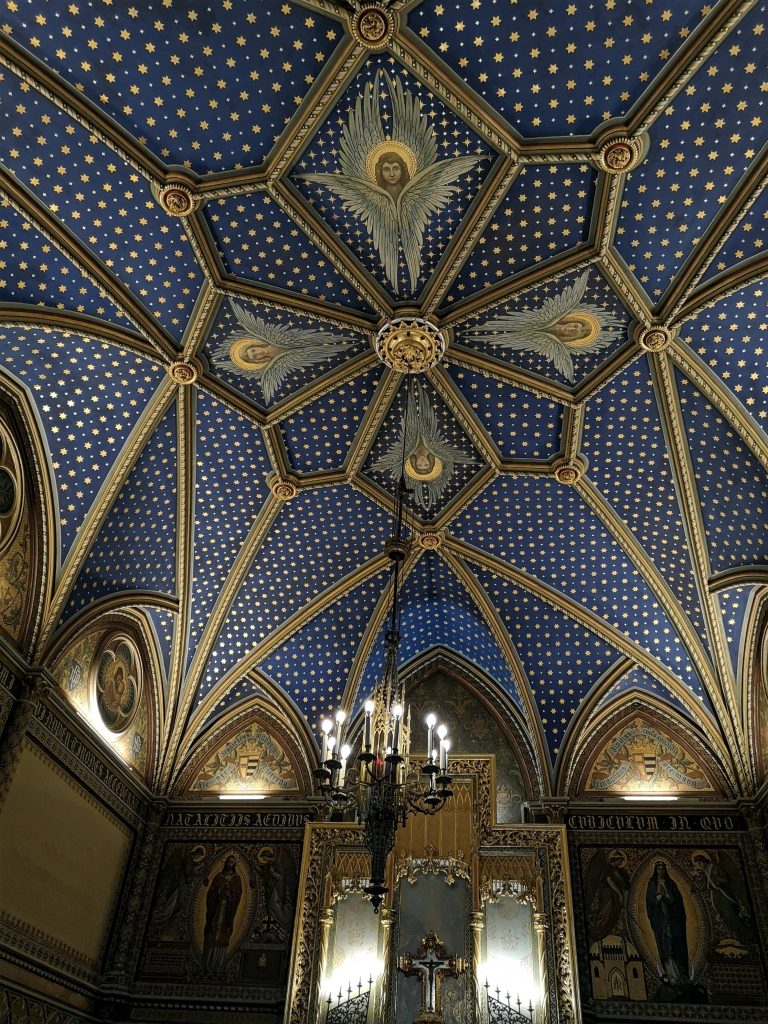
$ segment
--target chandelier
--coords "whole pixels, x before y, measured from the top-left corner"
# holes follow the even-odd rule
[[[321,767],[314,771],[318,791],[336,813],[354,809],[357,820],[364,826],[364,839],[371,856],[371,877],[363,890],[370,898],[376,914],[388,888],[385,883],[386,861],[393,849],[398,826],[404,826],[409,814],[435,815],[452,795],[452,779],[448,772],[449,742],[446,725],[438,725],[434,713],[426,718],[426,761],[418,766],[412,763],[410,752],[412,728],[410,710],[406,709],[404,684],[399,680],[397,667],[400,638],[400,603],[399,594],[401,570],[409,548],[404,526],[405,500],[408,493],[404,473],[406,429],[403,433],[403,466],[396,494],[393,534],[384,549],[391,562],[391,605],[386,635],[386,658],[383,676],[365,706],[361,733],[356,739],[359,751],[354,759],[345,735],[346,712],[339,708],[334,721],[326,719],[321,723],[322,739]]]

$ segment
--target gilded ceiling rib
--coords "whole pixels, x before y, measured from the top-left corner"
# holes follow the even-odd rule
[[[507,630],[483,588],[464,562],[444,547],[440,554],[469,595],[478,609],[500,648],[517,687],[525,718],[529,727],[536,769],[542,791],[546,795],[552,795],[552,771],[541,720],[525,670]]]
[[[333,370],[271,407],[265,418],[265,425],[271,426],[297,413],[326,394],[364,374],[381,364],[375,354],[368,350],[341,364]]]
[[[598,256],[595,244],[588,242],[582,242],[567,251],[541,263],[536,264],[505,281],[484,289],[476,294],[457,303],[436,319],[441,327],[457,325],[519,294],[535,285],[558,277],[566,271],[575,271],[586,267],[595,262]]]
[[[0,65],[7,67],[87,130],[146,179],[165,181],[165,165],[146,148],[109,116],[104,113],[61,77],[32,55],[24,51],[8,36],[0,33]]]
[[[488,465],[473,477],[470,481],[443,509],[434,519],[433,530],[443,530],[462,512],[469,507],[480,493],[497,478],[499,472],[494,466]]]
[[[767,669],[758,665],[763,637],[764,610],[768,599],[768,590],[755,591],[750,602],[749,610],[742,632],[742,640],[741,677],[737,682],[740,687],[742,716],[749,741],[749,753],[752,770],[756,779],[760,777],[761,770],[759,745],[759,731],[751,727],[755,719],[759,688],[765,681],[760,677]]]
[[[558,762],[567,763],[571,760],[569,749],[573,744],[576,731],[574,724],[578,720],[580,729],[589,723],[602,699],[606,696],[612,687],[617,683],[636,666],[634,661],[622,655],[600,676],[580,703],[573,718],[566,728],[560,752],[558,756]]]
[[[392,591],[391,579],[385,586],[367,625],[359,645],[349,672],[340,706],[350,714],[356,701],[363,673],[374,644],[391,609]],[[426,551],[419,546],[411,545],[400,571],[400,585],[402,590],[406,581]]]
[[[203,283],[191,315],[184,332],[182,343],[182,359],[188,360],[198,354],[204,345],[206,336],[212,325],[220,304],[219,296],[211,282],[206,278]]]
[[[661,323],[674,322],[690,296],[720,250],[752,206],[760,197],[768,184],[768,147],[751,166],[713,218],[695,245],[658,304],[657,318]]]
[[[162,355],[170,358],[175,357],[176,349],[172,339],[154,317],[134,297],[103,264],[84,247],[73,233],[54,217],[47,208],[41,203],[4,168],[0,166],[0,194],[5,196],[13,209],[29,220],[42,235],[76,266],[85,277],[105,292],[112,301]]]
[[[344,462],[345,475],[348,479],[360,472],[370,452],[372,446],[395,399],[403,379],[401,375],[386,366],[382,377],[370,402]],[[378,362],[377,357],[373,356],[374,361]]]
[[[653,317],[650,303],[643,290],[619,254],[611,244],[601,257],[599,265],[601,271],[625,306],[633,315],[638,322],[647,327],[652,323]]]
[[[163,770],[162,783],[166,789],[171,768],[176,761],[176,753],[185,731],[186,719],[196,697],[199,683],[211,652],[237,593],[267,535],[283,508],[282,502],[271,495],[265,501],[239,551],[223,586],[219,592],[201,635],[185,676],[185,683],[168,742],[168,750]]]
[[[309,111],[305,113],[300,122],[293,130],[283,132],[277,145],[273,150],[270,158],[268,170],[268,183],[272,184],[286,171],[301,152],[311,136],[319,126],[322,119],[353,79],[369,55],[366,49],[358,45],[348,38],[341,45],[335,60],[328,63],[329,73],[323,81],[322,94],[317,98]]]
[[[386,553],[380,553],[362,564],[316,596],[287,619],[248,654],[232,667],[218,680],[217,684],[201,702],[190,719],[185,732],[185,739],[195,735],[229,686],[246,675],[266,659],[316,616],[350,593],[360,585],[386,568],[391,563]]]
[[[177,387],[170,379],[166,379],[157,388],[114,462],[89,510],[62,566],[47,618],[35,649],[35,658],[42,664],[48,651],[48,642],[63,612],[67,600],[85,563],[93,545],[122,487],[128,478],[144,447],[175,399]],[[94,608],[95,602],[87,607]]]
[[[600,185],[593,209],[593,221],[590,227],[590,238],[594,238],[601,261],[605,259],[606,254],[613,241],[620,213],[621,201],[627,178],[627,174],[608,174],[604,172],[600,175]]]
[[[477,564],[509,580],[538,599],[561,611],[644,668],[653,676],[663,681],[674,693],[681,684],[669,669],[615,627],[611,625],[598,615],[565,594],[512,565],[465,542],[447,536],[443,545],[470,563]]]
[[[196,434],[196,388],[179,385],[177,399],[177,509],[175,547],[176,557],[176,591],[179,598],[179,614],[175,616],[168,683],[168,694],[162,748],[166,752],[168,737],[183,687],[191,612],[194,559]],[[161,776],[166,766],[160,763]]]
[[[582,441],[586,416],[586,408],[584,404],[569,406],[564,409],[561,428],[560,449],[561,458],[568,463],[573,463],[576,459],[580,452]]]
[[[280,479],[285,479],[293,475],[293,471],[289,461],[281,433],[276,425],[262,426],[262,437],[272,470]]]
[[[251,282],[241,278],[228,278],[219,280],[215,287],[218,294],[238,298],[244,298],[259,302],[274,309],[290,313],[304,313],[321,322],[342,328],[354,328],[361,331],[370,331],[378,321],[378,318],[353,310],[332,305],[304,295],[300,296]]]
[[[735,702],[735,681],[723,629],[722,617],[714,597],[707,586],[711,571],[701,511],[673,373],[667,353],[661,352],[649,354],[653,382],[670,457],[670,466],[678,495],[682,516],[706,627],[715,660],[721,691],[729,716],[721,718],[720,723],[732,755],[743,791],[748,792],[752,783],[738,712]],[[722,705],[719,700],[715,707],[720,718]]]
[[[708,583],[709,591],[714,594],[732,587],[750,585],[768,586],[768,566],[762,565],[749,565],[716,573],[710,577]]]
[[[427,372],[426,376],[439,396],[459,423],[474,446],[480,453],[488,465],[498,472],[501,458],[497,447],[486,430],[478,421],[468,403],[442,365],[438,364]]]
[[[753,283],[764,279],[768,271],[768,252],[737,264],[728,271],[711,280],[705,282],[693,291],[676,315],[673,322],[679,323],[687,319],[705,308],[710,307],[731,294]]]
[[[711,403],[729,424],[764,469],[768,470],[768,440],[750,416],[724,386],[721,381],[694,353],[684,338],[674,338],[670,347],[670,353],[672,360]]]
[[[563,405],[575,404],[573,396],[564,386],[528,372],[510,363],[464,348],[459,344],[452,344],[443,360],[443,364],[463,367],[479,372],[488,377],[507,383],[545,399],[551,399]]]
[[[520,170],[520,166],[512,158],[508,158],[499,170],[494,188],[493,181],[485,181],[446,250],[431,275],[419,303],[424,316],[434,315],[444,297],[469,256],[476,240],[495,212]]]
[[[581,498],[623,550],[631,563],[645,581],[658,603],[677,631],[704,685],[721,724],[728,721],[728,712],[721,699],[717,676],[701,641],[676,597],[650,558],[593,482],[585,475],[574,485]]]
[[[351,283],[360,297],[381,316],[392,314],[393,306],[392,300],[380,283],[350,256],[341,240],[320,218],[309,211],[309,207],[294,188],[281,181],[272,183],[269,193],[275,201],[337,270]]]
[[[464,121],[485,141],[506,156],[517,157],[519,145],[515,135],[500,116],[480,98],[470,93],[466,85],[452,71],[437,60],[432,53],[420,47],[416,38],[408,28],[395,35],[389,48],[401,64],[432,91],[448,107]]]
[[[167,363],[159,358],[157,349],[149,344],[145,339],[109,322],[88,314],[36,305],[34,306],[17,303],[0,304],[0,326],[14,327],[41,332],[58,331],[80,335],[85,338],[111,343],[149,359],[156,363]]]
[[[681,48],[680,56],[666,64],[661,73],[646,92],[642,95],[627,119],[627,129],[632,134],[647,132],[718,46],[755,5],[758,0],[722,0],[691,34]]]

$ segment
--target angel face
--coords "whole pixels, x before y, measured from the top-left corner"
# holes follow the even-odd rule
[[[430,480],[436,478],[442,472],[443,464],[427,447],[421,439],[415,450],[406,461],[406,473],[410,478],[418,480]]]
[[[375,171],[376,183],[394,198],[398,198],[410,179],[408,169],[402,157],[393,151],[384,153],[377,161]]]
[[[570,348],[578,348],[591,343],[596,337],[599,332],[600,327],[595,317],[588,316],[578,311],[574,311],[560,319],[550,328],[551,332],[565,345]]]
[[[235,362],[247,369],[256,370],[264,369],[281,352],[279,348],[258,337],[248,337],[238,339],[230,350],[230,356]]]

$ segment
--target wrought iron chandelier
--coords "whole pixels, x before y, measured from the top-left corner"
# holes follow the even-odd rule
[[[400,583],[402,566],[409,549],[404,522],[407,490],[405,478],[405,423],[403,431],[403,466],[396,493],[393,535],[384,548],[391,562],[391,607],[386,635],[386,659],[384,673],[372,696],[365,704],[360,748],[351,766],[352,746],[345,741],[346,712],[340,709],[335,713],[335,723],[329,719],[323,720],[321,767],[314,771],[318,791],[334,811],[355,810],[357,820],[363,824],[365,843],[371,854],[371,874],[364,891],[370,898],[376,914],[388,888],[385,883],[386,861],[394,846],[397,827],[405,824],[408,816],[415,813],[434,815],[453,794],[448,769],[449,740],[446,726],[437,724],[436,715],[430,714],[426,720],[426,762],[417,767],[410,762],[411,724],[410,710],[406,709],[404,685],[399,679],[397,666],[400,637]],[[406,401],[406,418],[410,398]]]

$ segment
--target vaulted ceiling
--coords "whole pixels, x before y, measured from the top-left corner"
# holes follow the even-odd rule
[[[546,790],[570,729],[599,705],[632,692],[653,693],[708,737],[735,790],[749,791],[756,773],[740,665],[748,610],[768,576],[767,314],[762,281],[768,262],[768,10],[763,3],[608,0],[554,4],[461,0],[391,3],[383,15],[328,0],[201,3],[7,0],[0,39],[0,365],[29,392],[47,450],[57,526],[53,590],[35,657],[43,661],[65,630],[105,607],[135,605],[151,620],[164,671],[158,786],[168,786],[197,736],[266,686],[283,690],[312,728],[338,702],[357,707],[381,668],[393,462],[406,412],[404,378],[378,360],[371,341],[381,325],[400,315],[428,318],[449,340],[443,360],[420,377],[412,412],[427,469],[412,474],[414,539],[403,586],[403,662],[442,646],[476,663],[526,720]]]

